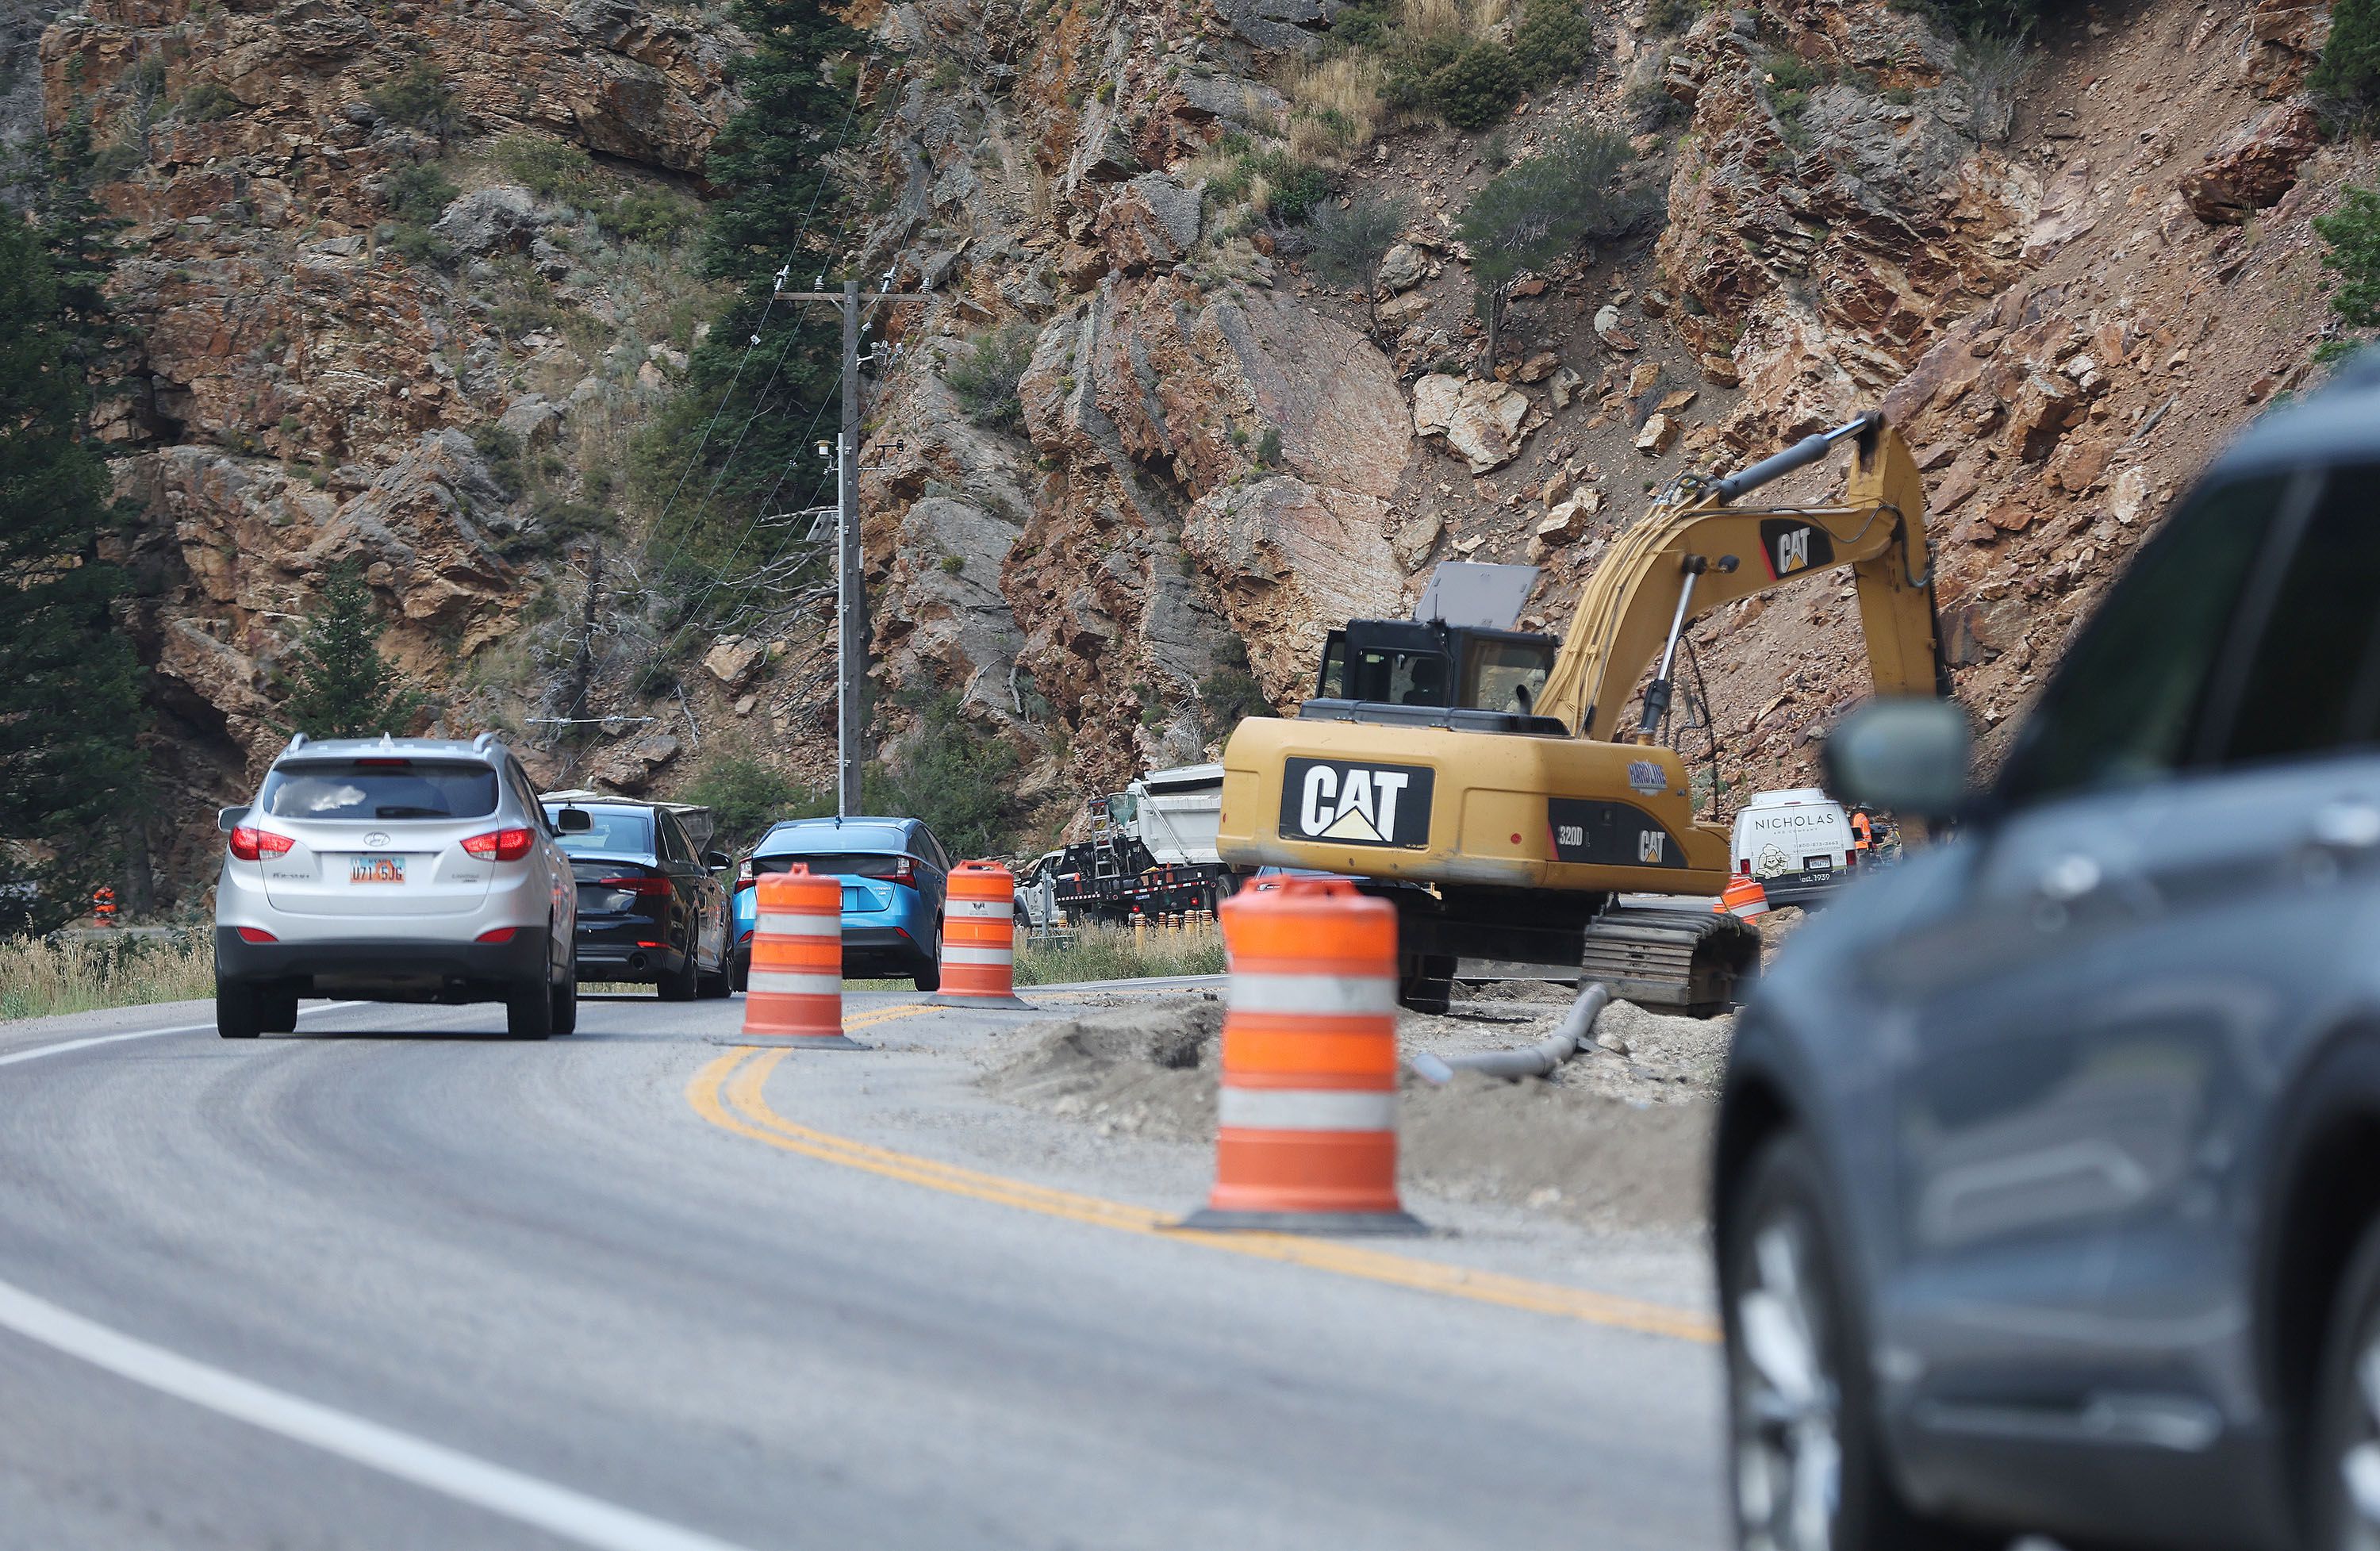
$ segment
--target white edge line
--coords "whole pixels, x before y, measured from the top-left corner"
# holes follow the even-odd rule
[[[6,1282],[0,1282],[0,1327],[169,1396],[601,1551],[745,1551],[732,1543],[686,1530],[235,1375],[98,1325]],[[1,1066],[124,1041],[212,1030],[212,1023],[84,1037],[0,1056]],[[335,1002],[305,1012],[335,1012],[365,1003]]]
[[[83,1037],[0,1055],[0,1067],[115,1043],[181,1034],[214,1031],[215,1024],[198,1024]],[[366,1005],[360,1001],[347,1001],[301,1009],[301,1015],[338,1011]]]
[[[101,1326],[0,1281],[0,1327],[147,1387],[600,1551],[743,1551],[731,1543],[684,1529],[227,1373]]]

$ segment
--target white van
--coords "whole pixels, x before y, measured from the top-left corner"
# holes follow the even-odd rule
[[[1854,865],[1855,836],[1846,809],[1817,787],[1759,793],[1735,817],[1730,852],[1734,872],[1759,880],[1771,904],[1810,903],[1850,879]]]

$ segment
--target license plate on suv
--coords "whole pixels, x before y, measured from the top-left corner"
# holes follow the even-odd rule
[[[401,856],[359,855],[351,859],[350,884],[403,884],[406,880],[406,859]]]

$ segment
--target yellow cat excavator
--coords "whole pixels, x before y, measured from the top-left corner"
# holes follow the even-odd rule
[[[1744,921],[1701,907],[1623,901],[1623,894],[1716,895],[1730,873],[1729,831],[1695,821],[1685,761],[1655,740],[1670,719],[1680,636],[1695,616],[1815,571],[1851,569],[1874,682],[1878,693],[1949,693],[1937,630],[1921,471],[1900,433],[1873,412],[1724,479],[1681,476],[1588,579],[1565,638],[1435,620],[1353,622],[1330,636],[1316,691],[1293,719],[1247,719],[1225,747],[1219,850],[1225,862],[1354,875],[1399,907],[1407,1005],[1443,1010],[1458,956],[1572,966],[1633,1001],[1705,1015],[1725,1010],[1758,968],[1759,938]],[[1734,507],[1737,497],[1819,459],[1846,441],[1853,456],[1840,505]],[[1616,735],[1641,674],[1658,660],[1630,739]]]

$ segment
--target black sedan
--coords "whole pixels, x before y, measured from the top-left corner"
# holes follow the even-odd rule
[[[1960,830],[1867,882],[1796,934],[1738,1022],[1718,1132],[1716,1201],[1741,1545],[1772,1551],[1994,1546],[2029,1532],[2077,1545],[2342,1550],[2380,1545],[2380,356],[2248,432],[2140,553],[2070,648],[1987,791],[1969,796],[1965,722],[1943,701],[1880,702],[1835,728],[1825,748],[1835,793]]]
[[[665,808],[632,801],[548,802],[545,812],[557,823],[565,809],[587,815],[588,829],[565,829],[561,842],[571,861],[578,893],[577,954],[582,982],[650,982],[664,1000],[723,998],[731,993],[728,967],[728,910],[725,888],[711,869],[729,865],[723,854],[699,855],[677,818]]]

